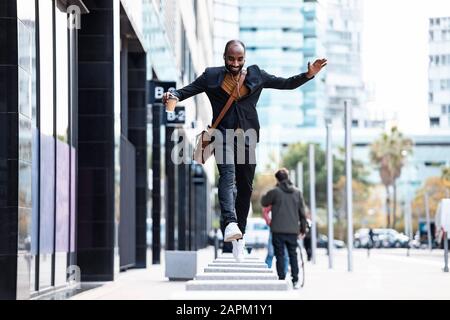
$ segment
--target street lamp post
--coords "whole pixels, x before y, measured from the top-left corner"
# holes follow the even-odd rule
[[[413,235],[412,226],[412,218],[411,205],[411,201],[408,199],[407,199],[404,204],[405,220],[405,233],[408,237],[410,241],[409,242],[407,248],[407,256],[410,256],[410,250],[411,246],[410,243],[412,239],[412,233]]]
[[[444,272],[448,273],[449,272],[448,261],[448,230],[445,230],[444,233],[443,237],[444,245],[444,259],[445,261]]]
[[[315,152],[314,145],[310,143],[309,148],[309,158],[310,180],[310,202],[311,222],[312,226],[311,227],[311,239],[312,259],[312,263],[315,264],[316,262],[316,249],[317,245],[316,224],[316,206],[315,183]]]
[[[298,162],[297,167],[297,185],[300,190],[303,194],[304,191],[303,182],[303,164],[302,162]]]
[[[347,101],[345,101],[345,147],[346,155],[345,159],[346,169],[346,200],[347,222],[347,237],[348,259],[348,270],[350,273],[353,269],[352,255],[353,243],[353,233],[352,200],[353,202],[352,195],[352,145],[351,132],[352,120],[351,107],[349,106]]]
[[[333,213],[333,165],[332,144],[332,140],[331,131],[332,127],[331,124],[327,124],[327,199],[328,221],[328,248],[329,268],[332,269],[333,267],[333,252],[334,246]]]
[[[429,197],[427,191],[425,194],[425,206],[426,216],[427,230],[428,244],[430,251],[432,250],[432,246],[431,231],[431,225],[429,207]]]
[[[291,170],[290,173],[290,179],[293,185],[296,186],[297,184],[296,179],[297,181],[297,175],[295,170]]]

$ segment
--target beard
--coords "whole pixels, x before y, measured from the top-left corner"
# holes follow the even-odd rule
[[[226,69],[231,73],[234,75],[235,75],[239,74],[242,70],[244,66],[245,65],[238,66],[240,67],[234,68],[233,66],[225,64]]]

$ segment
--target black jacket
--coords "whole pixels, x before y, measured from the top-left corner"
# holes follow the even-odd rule
[[[289,180],[285,180],[277,185],[277,187],[271,190],[261,198],[261,203],[263,207],[272,206],[272,213],[271,230],[273,233],[294,234],[305,233],[306,229],[306,224],[305,207],[303,197],[301,191],[293,186]]]
[[[250,91],[248,95],[235,102],[222,121],[221,127],[227,129],[236,129],[238,124],[243,130],[255,129],[257,133],[259,143],[259,132],[260,126],[256,106],[263,88],[287,90],[296,89],[313,78],[308,79],[305,74],[296,75],[287,79],[271,75],[260,69],[257,65],[253,65],[247,68],[247,76],[244,83]],[[204,73],[191,84],[173,93],[182,101],[200,93],[206,93],[211,103],[213,112],[213,124],[228,100],[229,96],[221,87],[227,70],[224,66],[220,67],[207,68]]]

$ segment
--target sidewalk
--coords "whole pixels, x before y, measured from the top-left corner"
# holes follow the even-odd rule
[[[450,299],[450,274],[442,271],[444,263],[442,250],[411,250],[410,258],[406,256],[406,249],[392,249],[372,250],[369,259],[366,250],[353,250],[353,272],[347,272],[347,249],[335,250],[334,269],[330,270],[328,266],[328,259],[325,250],[319,250],[315,265],[307,261],[305,266],[306,274],[305,288],[298,290],[291,290],[282,292],[266,291],[251,292],[243,291],[194,292],[185,290],[185,282],[171,282],[164,278],[164,262],[157,266],[150,266],[145,270],[132,270],[121,274],[117,280],[95,289],[87,291],[72,297],[73,300],[226,300],[297,300],[342,299],[346,300],[361,299]],[[214,259],[213,247],[198,251],[198,270],[200,271]],[[264,259],[266,250],[257,250],[253,255]]]

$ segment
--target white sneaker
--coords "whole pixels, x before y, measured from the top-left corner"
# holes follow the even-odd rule
[[[237,240],[242,238],[242,233],[239,228],[237,223],[231,222],[233,223],[229,223],[225,229],[224,242],[232,242],[233,240]]]
[[[232,241],[233,247],[233,251],[232,249],[233,257],[237,260],[235,261],[240,262],[244,261],[245,255],[245,241],[244,239],[238,240],[240,241],[234,240]]]

